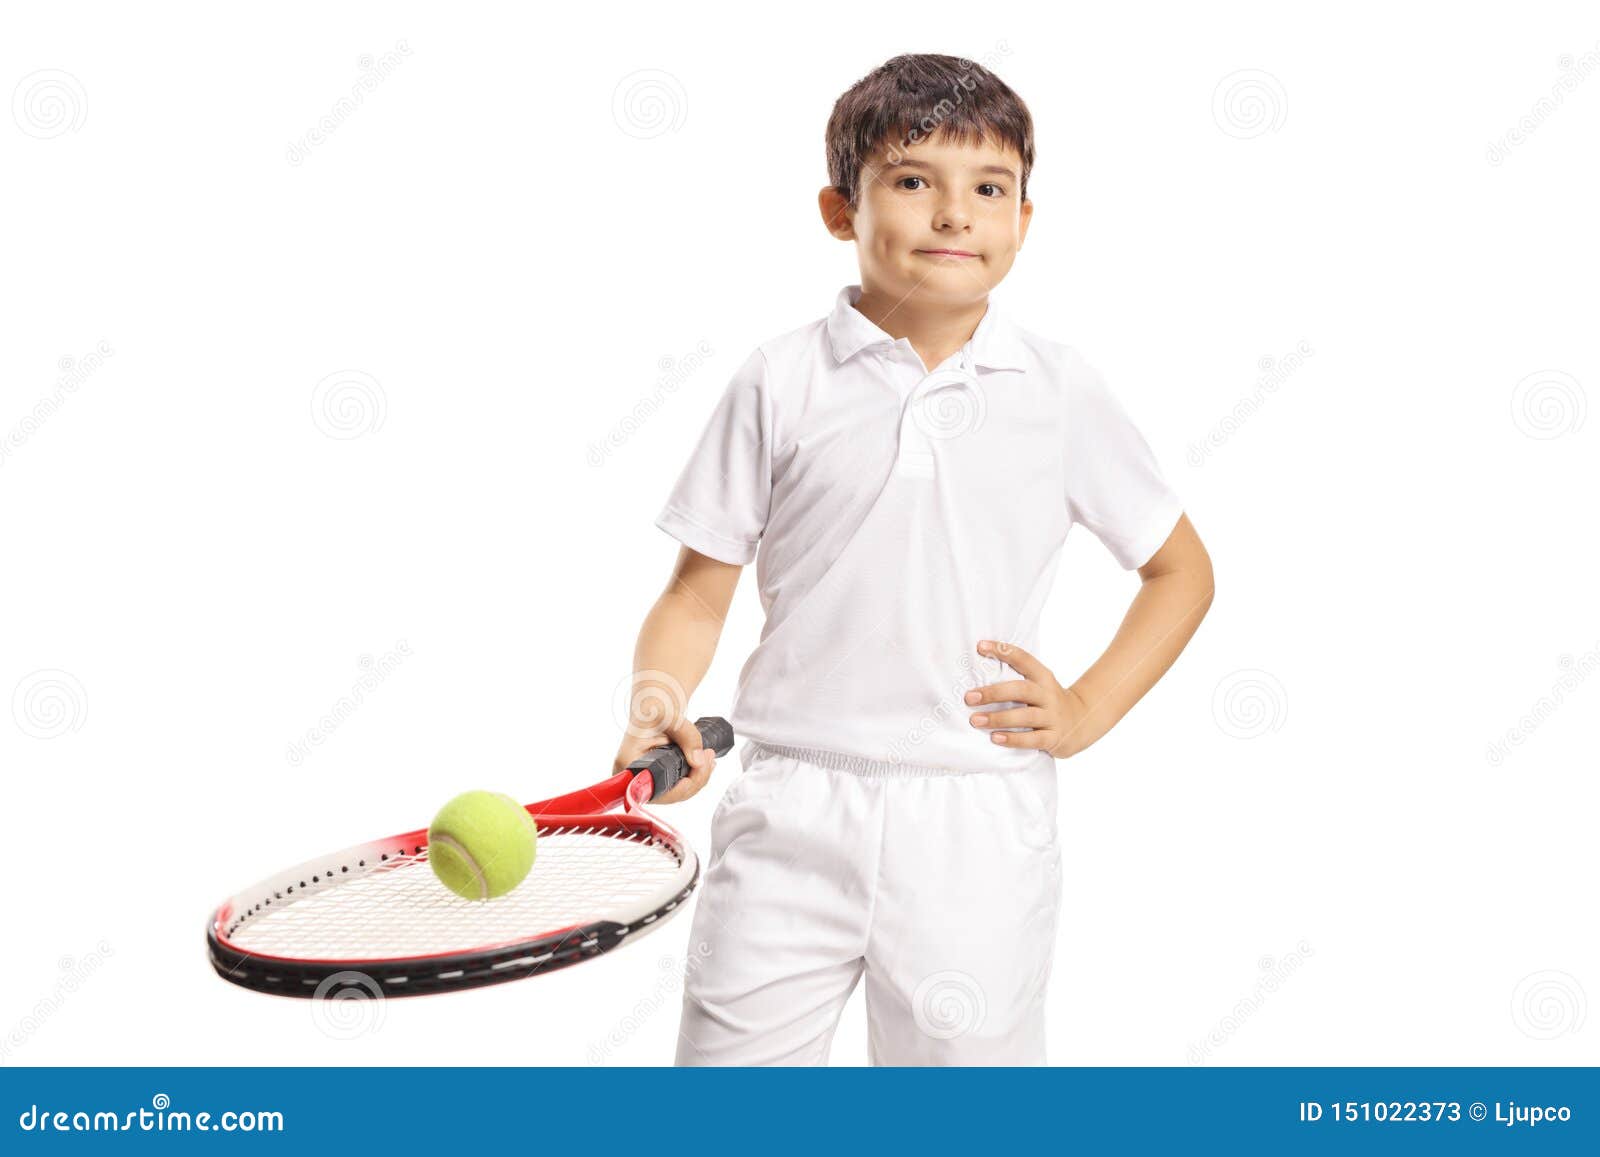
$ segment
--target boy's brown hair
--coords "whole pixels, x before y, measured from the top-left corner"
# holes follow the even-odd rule
[[[909,146],[938,134],[963,144],[988,141],[1014,149],[1021,158],[1019,199],[1026,200],[1028,179],[1035,160],[1031,114],[1016,93],[985,67],[970,60],[939,54],[905,54],[890,59],[857,82],[836,100],[826,128],[826,143],[830,183],[855,207],[858,203],[862,167],[876,148],[886,145],[891,162],[903,158]]]

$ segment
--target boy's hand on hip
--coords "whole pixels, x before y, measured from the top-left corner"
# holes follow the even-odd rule
[[[1025,727],[1030,731],[991,731],[991,740],[998,745],[1044,750],[1056,758],[1066,758],[1080,748],[1073,742],[1076,729],[1089,712],[1087,706],[1074,690],[1062,687],[1048,667],[1020,647],[1003,642],[985,640],[978,643],[979,654],[1003,660],[1025,678],[976,687],[964,695],[968,706],[1011,701],[1025,706],[974,713],[969,720],[974,727],[986,729]]]

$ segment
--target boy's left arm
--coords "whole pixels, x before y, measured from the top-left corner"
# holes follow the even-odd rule
[[[1138,571],[1142,585],[1110,645],[1095,663],[1068,687],[1062,687],[1048,667],[1019,647],[1004,640],[979,640],[978,653],[1002,659],[1024,678],[976,688],[965,696],[968,706],[1008,701],[1020,702],[1026,706],[972,714],[971,725],[983,729],[1029,726],[1031,732],[992,731],[992,742],[1008,746],[1043,749],[1059,759],[1070,757],[1093,744],[1116,724],[1168,670],[1194,634],[1213,601],[1214,581],[1209,555],[1185,513],[1162,546]]]

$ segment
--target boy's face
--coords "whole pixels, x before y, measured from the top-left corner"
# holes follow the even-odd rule
[[[880,147],[863,167],[857,205],[853,210],[836,190],[825,188],[818,197],[824,219],[834,237],[856,241],[863,291],[887,295],[897,302],[912,300],[933,307],[956,307],[980,301],[1006,276],[1024,240],[1032,212],[1032,202],[1019,200],[1021,158],[1014,150],[989,143],[961,144],[936,136],[896,151]],[[970,256],[942,254],[937,250],[953,250]]]

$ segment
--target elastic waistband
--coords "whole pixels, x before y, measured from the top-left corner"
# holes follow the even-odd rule
[[[746,760],[765,755],[770,755],[793,759],[834,770],[875,777],[908,777],[941,776],[1003,772],[1012,769],[975,767],[960,768],[919,764],[895,760],[877,760],[855,755],[819,749],[766,743],[758,740],[746,740],[741,749],[741,759]]]

